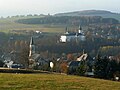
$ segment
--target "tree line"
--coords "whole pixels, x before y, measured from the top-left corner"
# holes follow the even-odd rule
[[[20,19],[16,21],[17,23],[30,24],[60,24],[65,25],[63,24],[72,25],[84,25],[101,23],[112,24],[118,24],[119,22],[119,21],[113,18],[103,18],[99,16],[58,16],[60,17],[54,16],[45,16],[47,17],[37,18],[32,18],[24,19]]]
[[[106,57],[100,57],[99,55],[95,58],[94,62],[93,69],[92,73],[93,71],[94,75],[92,77],[103,79],[114,80],[116,80],[116,77],[119,77],[120,79],[120,67],[119,69],[120,65],[120,61],[118,59],[110,57],[104,56]],[[80,61],[80,65],[75,69],[73,69],[75,70],[71,72],[70,70],[70,73],[68,68],[67,74],[68,73],[69,73],[82,76],[86,76],[86,73],[88,69],[87,66],[88,68],[86,61]]]

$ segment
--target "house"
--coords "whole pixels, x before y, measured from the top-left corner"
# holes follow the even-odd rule
[[[71,61],[68,65],[69,72],[70,74],[74,74],[76,71],[79,66],[80,68],[80,66],[82,62],[83,61],[84,61],[86,66],[86,70],[85,75],[89,76],[93,76],[94,75],[93,71],[94,61],[92,57],[91,57],[86,53],[87,54],[83,54],[79,57],[78,57],[76,61]]]
[[[10,68],[12,68],[12,65],[14,62],[10,60],[5,60],[4,63],[3,67]]]
[[[20,52],[14,51],[15,50],[11,51],[10,53],[5,53],[7,54],[2,55],[2,60],[3,58],[4,63],[3,67],[12,68],[14,68],[14,66],[18,67],[17,66],[20,68],[24,68],[20,61],[21,57],[20,59]]]
[[[13,68],[20,69],[25,67],[21,64],[14,63],[14,61],[9,60],[5,60],[4,63],[3,67],[8,68]]]
[[[86,53],[84,54],[82,54],[79,58],[78,56],[77,61],[85,61],[87,66],[87,72],[92,72],[94,64],[94,60],[91,56]]]
[[[76,71],[77,69],[80,65],[80,61],[72,61],[68,63],[68,74],[76,74]]]
[[[66,43],[65,42],[78,41],[85,41],[86,39],[86,38],[83,32],[82,33],[82,28],[80,26],[79,29],[77,33],[73,32],[71,33],[67,31],[67,27],[66,30],[66,32],[62,35],[60,37],[60,42]]]

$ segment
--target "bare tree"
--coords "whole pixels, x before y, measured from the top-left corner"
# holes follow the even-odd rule
[[[29,47],[27,43],[28,42],[22,41],[21,45],[20,58],[20,63],[24,65],[25,68],[28,68],[29,64]]]

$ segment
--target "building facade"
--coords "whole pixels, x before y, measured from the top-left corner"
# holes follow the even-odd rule
[[[85,41],[86,39],[86,38],[83,32],[82,33],[82,28],[80,26],[78,32],[74,33],[76,32],[73,32],[71,33],[66,30],[66,32],[62,35],[60,37],[60,42],[64,42],[63,43],[67,42],[76,41]]]

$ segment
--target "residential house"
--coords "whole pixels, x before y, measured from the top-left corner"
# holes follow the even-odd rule
[[[68,67],[71,75],[73,73],[74,75],[75,71],[76,69],[77,71],[77,69],[81,64],[82,61],[84,61],[86,66],[88,67],[86,67],[86,71],[85,75],[91,76],[94,75],[93,69],[94,63],[94,61],[92,57],[91,57],[86,53],[87,54],[83,54],[79,57],[78,57],[76,61],[71,61],[68,65]]]

